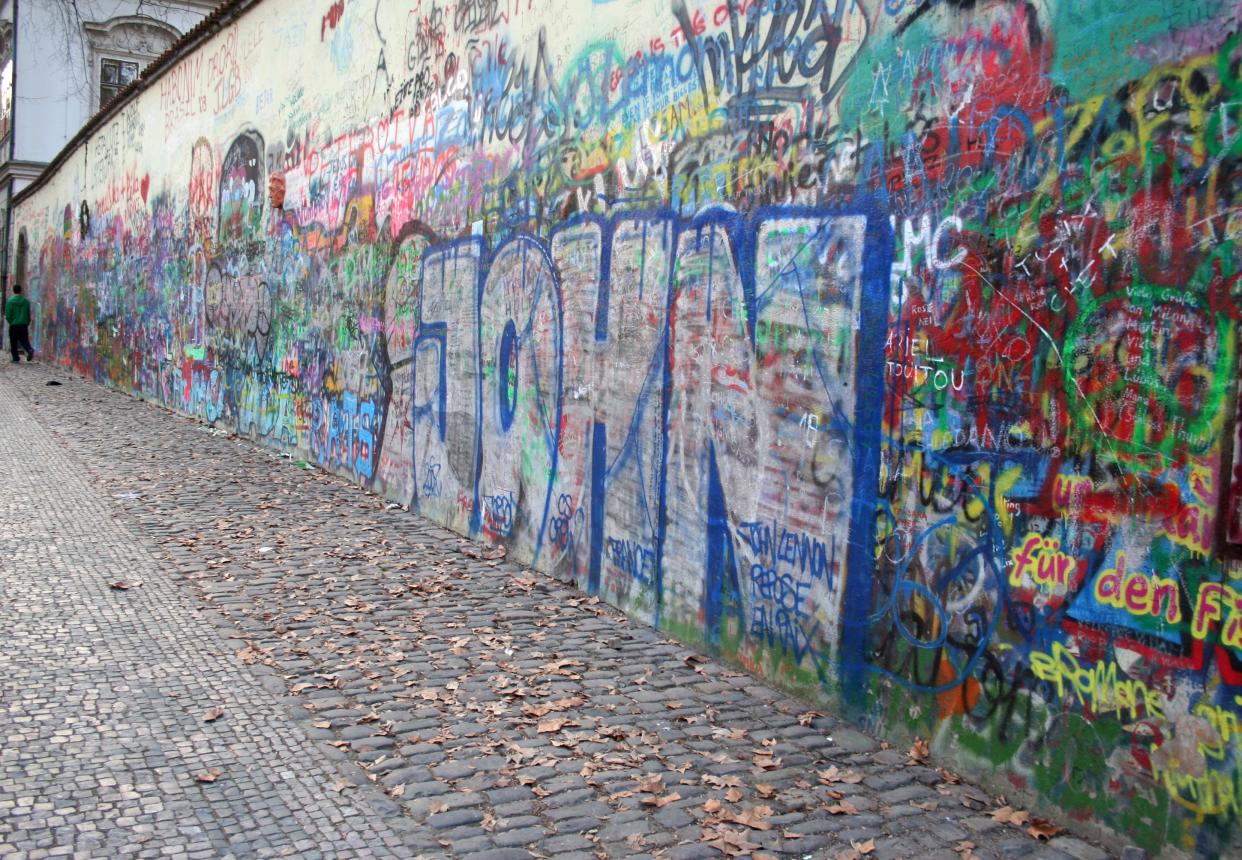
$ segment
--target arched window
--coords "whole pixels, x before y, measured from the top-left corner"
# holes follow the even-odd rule
[[[140,15],[116,17],[104,22],[85,22],[83,27],[90,50],[91,64],[92,111],[97,111],[136,78],[144,67],[170,47],[182,35],[176,28],[155,19]]]

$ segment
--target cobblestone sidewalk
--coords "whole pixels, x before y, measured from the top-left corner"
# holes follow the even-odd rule
[[[401,836],[377,815],[330,788],[341,776],[284,708],[233,656],[224,639],[166,574],[167,564],[156,560],[85,478],[81,464],[68,455],[30,415],[0,375],[0,609],[5,634],[0,663],[0,857],[350,857],[407,856]],[[206,723],[203,716],[215,706],[224,709],[220,718]]]
[[[0,475],[17,493],[0,504],[0,552],[17,562],[1,581],[18,643],[1,661],[8,720],[0,795],[0,850],[101,843],[185,846],[215,857],[225,845],[241,856],[314,843],[325,856],[345,856],[360,837],[369,845],[356,856],[378,856],[400,836],[407,856],[711,858],[733,856],[917,858],[1106,858],[1110,853],[1066,835],[1044,844],[988,815],[998,799],[820,714],[741,673],[699,656],[551,578],[532,573],[338,480],[134,399],[37,365],[0,370]],[[196,785],[191,773],[209,767],[222,771],[216,783]],[[113,593],[107,579],[143,579],[141,587]],[[205,725],[201,712],[223,706],[227,717]],[[157,567],[140,543],[167,560]],[[383,813],[386,830],[363,809]]]

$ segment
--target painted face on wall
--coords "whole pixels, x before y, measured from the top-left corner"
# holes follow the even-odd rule
[[[201,244],[206,244],[210,238],[215,215],[215,197],[214,190],[216,186],[215,157],[211,144],[204,138],[199,138],[192,148],[188,194],[188,201],[192,233]]]

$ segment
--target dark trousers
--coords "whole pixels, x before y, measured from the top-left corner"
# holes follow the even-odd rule
[[[12,324],[9,326],[10,348],[12,358],[15,362],[19,360],[19,352],[24,351],[28,360],[33,359],[34,352],[29,340],[28,331],[28,324],[16,325]]]

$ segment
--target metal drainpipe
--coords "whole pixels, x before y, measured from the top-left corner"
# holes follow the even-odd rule
[[[7,304],[8,294],[10,254],[9,250],[12,216],[12,206],[14,178],[10,175],[7,181],[6,190],[6,214],[3,235],[4,246],[0,254],[0,273],[0,310]],[[3,336],[0,336],[0,352],[3,352]],[[0,329],[4,329],[3,321],[0,319]]]
[[[15,155],[18,65],[17,61],[19,0],[13,0],[13,22],[12,51],[13,73],[11,81],[11,98],[8,160],[10,173],[7,181],[6,194],[5,219],[3,227],[3,247],[0,251],[0,311],[7,304],[8,294],[12,209],[14,179],[12,175],[12,165]],[[0,353],[3,349],[5,324],[0,318]]]

